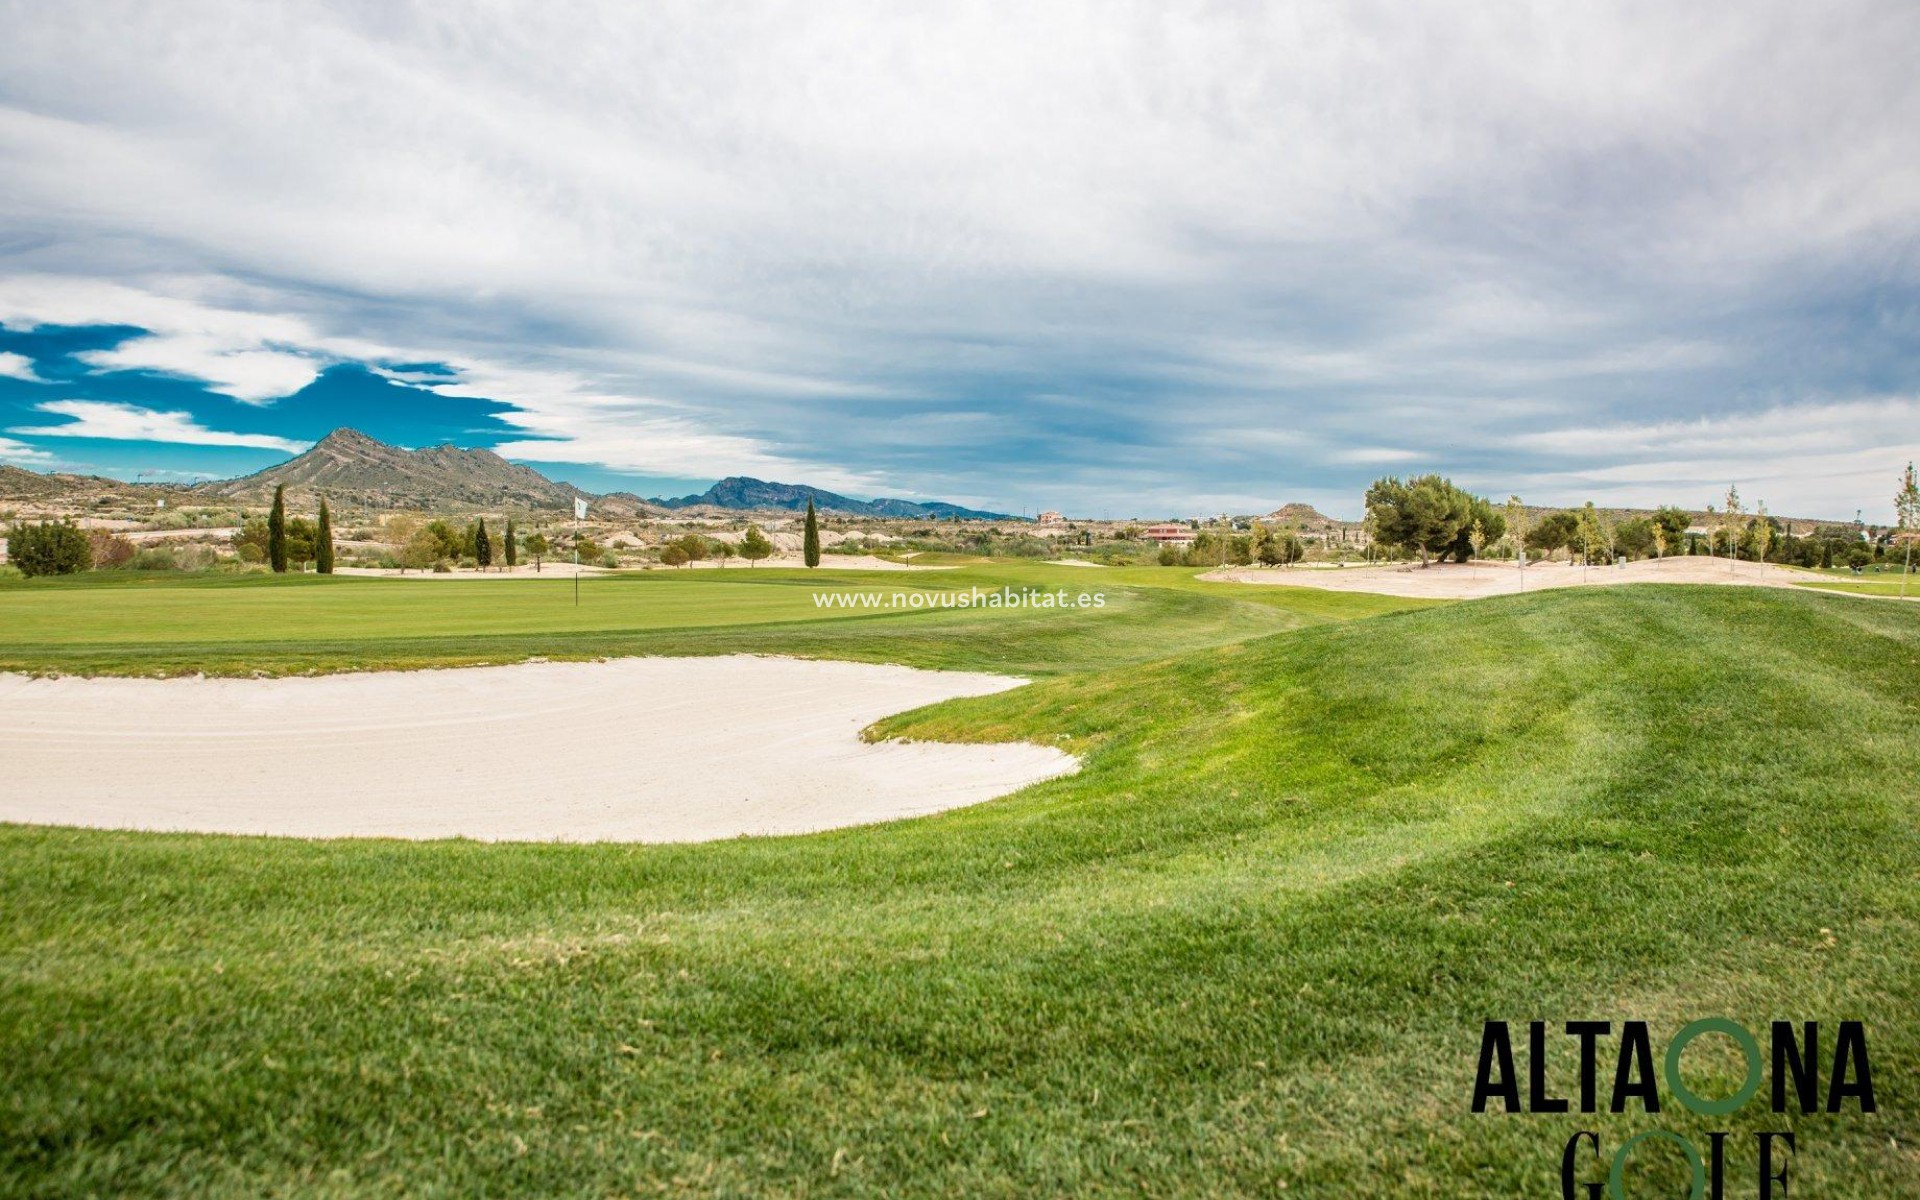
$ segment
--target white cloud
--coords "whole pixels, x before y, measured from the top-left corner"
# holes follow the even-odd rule
[[[47,381],[40,378],[35,371],[33,361],[24,355],[8,352],[0,352],[0,376],[28,382],[43,383]]]
[[[1567,429],[1517,435],[1508,440],[1529,457],[1515,485],[1556,504],[1591,498],[1599,502],[1643,504],[1658,501],[1696,507],[1718,502],[1735,483],[1749,503],[1765,501],[1776,514],[1844,519],[1860,508],[1871,522],[1889,520],[1901,468],[1920,457],[1920,397],[1880,397],[1845,402],[1775,407],[1759,411],[1641,424]]]
[[[109,349],[83,352],[75,357],[98,370],[144,370],[202,381],[215,391],[245,402],[262,403],[294,393],[309,384],[327,364],[366,354],[376,348],[353,340],[323,338],[304,320],[284,314],[262,314],[200,301],[198,294],[221,291],[244,294],[243,290],[206,278],[157,279],[153,288],[83,279],[27,275],[0,279],[0,324],[29,329],[49,325],[131,325],[147,332]]]
[[[210,430],[198,425],[190,413],[179,411],[157,411],[125,403],[79,400],[50,401],[35,406],[38,411],[73,418],[69,423],[45,426],[11,428],[9,432],[26,436],[87,438],[126,441],[149,441],[183,445],[246,447],[300,453],[311,444],[264,434],[248,434]]]
[[[1387,447],[1363,447],[1331,451],[1330,457],[1333,461],[1364,465],[1410,463],[1431,457],[1423,452]]]
[[[456,363],[457,381],[433,382],[430,377],[415,384],[445,395],[497,399],[516,406],[499,419],[526,432],[525,439],[504,441],[493,448],[503,456],[536,461],[594,465],[617,471],[691,478],[744,474],[792,480],[798,477],[823,488],[870,492],[881,485],[879,478],[770,453],[755,439],[716,430],[710,422],[695,419],[676,405],[596,389],[593,381],[568,372],[521,370],[474,362]]]
[[[511,387],[517,451],[653,473],[813,473],[889,491],[1070,486],[1118,505],[1140,492],[1255,496],[1308,469],[1299,491],[1353,489],[1386,441],[1415,453],[1441,428],[1471,451],[1497,411],[1545,438],[1695,417],[1766,395],[1792,401],[1906,384],[1920,271],[1898,248],[1920,236],[1920,85],[1905,50],[1920,38],[1920,10],[1895,0],[1826,6],[1762,0],[1729,13],[1623,3],[1553,6],[1519,21],[1502,5],[1451,5],[1388,13],[1353,4],[893,6],[838,0],[803,5],[488,7],[328,4],[235,7],[188,0],[96,23],[80,6],[35,6],[0,39],[0,222],[21,234],[0,251],[0,321],[131,322],[151,334],[87,359],[97,369],[164,370],[257,404],[295,390],[332,361],[453,362],[464,394]],[[1150,475],[1151,454],[1193,426],[1297,435],[1312,460],[1196,460]],[[904,437],[904,399],[990,417],[938,460]],[[1595,438],[1560,466],[1597,468],[1613,450]]]
[[[33,467],[45,467],[53,465],[56,460],[54,454],[10,438],[0,437],[0,462]]]

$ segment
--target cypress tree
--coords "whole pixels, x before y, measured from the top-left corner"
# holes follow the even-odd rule
[[[821,553],[819,533],[816,511],[811,495],[808,499],[805,520],[804,547],[804,562],[807,567],[819,567]]]
[[[483,570],[491,565],[492,557],[492,547],[483,518],[479,518],[476,523],[475,536],[475,555],[477,566]]]
[[[335,556],[328,503],[322,498],[320,502],[317,528],[315,539],[315,560],[317,574],[330,575],[334,572]]]
[[[510,572],[517,564],[517,554],[516,533],[513,519],[509,516],[506,522],[503,545],[504,552],[503,556],[505,565]]]
[[[288,569],[288,552],[284,495],[284,484],[277,487],[268,519],[268,558],[273,573],[285,573]]]

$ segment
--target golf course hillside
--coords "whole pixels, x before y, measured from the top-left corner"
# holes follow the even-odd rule
[[[994,563],[835,586],[1104,590],[1099,611],[816,609],[808,579],[715,572],[587,580],[577,610],[563,587],[343,579],[0,587],[0,669],[91,674],[277,673],[647,654],[773,653],[1022,674],[1031,684],[884,717],[869,738],[1043,744],[1078,756],[1078,772],[935,816],[803,836],[667,846],[277,839],[0,826],[0,1196],[1035,1196],[1039,1195],[1557,1197],[1568,1136],[1594,1131],[1579,1178],[1603,1180],[1615,1149],[1653,1127],[1705,1146],[1723,1130],[1728,1197],[1754,1195],[1756,1131],[1793,1130],[1792,1196],[1873,1200],[1920,1194],[1920,607],[1809,591],[1676,585],[1563,590],[1453,604],[1194,580],[1189,570],[1091,571]],[[1607,1111],[1622,1022],[1646,1021],[1658,1056],[1685,1024],[1724,1016],[1765,1038],[1771,1021],[1819,1022],[1822,1097],[1841,1021],[1865,1022],[1877,1106],[1776,1112],[1761,1099],[1727,1116],[1701,1116],[1680,1105]],[[1547,1022],[1547,1087],[1578,1095],[1578,1046],[1561,1024],[1605,1020],[1598,1113],[1471,1111],[1486,1021],[1511,1022],[1527,1093],[1526,1022]],[[403,764],[241,720],[228,736],[284,739],[286,776],[440,770],[430,738]],[[1638,1146],[1622,1180],[1628,1196],[1685,1196],[1688,1164],[1675,1143]],[[1685,1059],[1686,1083],[1702,1097],[1737,1092],[1745,1061],[1704,1039]],[[622,754],[620,745],[507,745],[500,755]],[[139,769],[77,758],[76,773]]]

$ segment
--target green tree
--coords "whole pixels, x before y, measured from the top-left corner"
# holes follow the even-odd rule
[[[315,523],[302,517],[293,517],[286,523],[286,555],[290,565],[304,573],[308,564],[315,560],[317,552],[317,528]]]
[[[1662,555],[1673,553],[1686,542],[1687,531],[1692,523],[1690,515],[1683,509],[1673,506],[1663,506],[1656,510],[1651,519],[1656,531],[1656,543]]]
[[[267,520],[259,517],[245,518],[241,529],[232,535],[231,541],[241,560],[250,563],[263,563],[269,561],[270,534]]]
[[[711,554],[718,561],[720,566],[724,568],[728,559],[734,554],[734,546],[722,540],[716,539],[711,543]]]
[[[1575,513],[1564,510],[1550,514],[1526,534],[1526,545],[1550,558],[1556,551],[1573,546],[1580,536],[1580,519]]]
[[[86,571],[92,564],[91,546],[87,534],[69,521],[53,522],[44,520],[35,524],[18,522],[7,528],[8,560],[24,575],[29,577],[72,574]]]
[[[710,548],[707,539],[696,533],[688,532],[672,542],[682,551],[688,563],[703,561],[709,556]]]
[[[518,549],[514,520],[509,516],[506,520],[506,524],[502,542],[503,556],[506,568],[510,571],[517,565]]]
[[[742,539],[740,546],[740,554],[748,560],[751,566],[773,554],[773,544],[756,525],[749,525]]]
[[[1907,596],[1908,580],[1912,570],[1912,554],[1915,541],[1920,539],[1920,482],[1917,478],[1914,464],[1910,461],[1904,473],[1900,490],[1896,493],[1897,539],[1905,544],[1900,596]]]
[[[485,525],[484,518],[477,518],[474,530],[474,556],[478,569],[485,570],[490,567],[493,557],[493,547]]]
[[[1474,515],[1474,498],[1442,477],[1430,474],[1404,482],[1392,477],[1377,480],[1366,492],[1366,505],[1375,536],[1382,543],[1417,553],[1425,566],[1432,555],[1451,553]]]
[[[474,550],[471,527],[456,529],[443,519],[434,519],[425,527],[435,539],[439,548],[436,560],[443,558],[457,560],[464,557],[472,556]]]
[[[1528,523],[1526,508],[1518,495],[1510,495],[1505,507],[1506,530],[1505,534],[1513,548],[1515,556],[1524,565],[1524,561]]]
[[[1270,567],[1280,565],[1284,560],[1282,547],[1274,531],[1264,524],[1256,523],[1254,533],[1254,558],[1263,565]]]
[[[1745,511],[1736,485],[1730,485],[1722,515],[1722,525],[1728,550],[1730,570],[1738,555],[1738,521]]]
[[[276,573],[285,573],[288,569],[287,522],[285,510],[284,484],[276,487],[268,519],[268,558],[272,571]]]
[[[1576,549],[1582,554],[1584,563],[1612,562],[1612,534],[1606,522],[1591,500],[1574,513],[1576,529],[1568,544],[1570,549]]]
[[[335,554],[329,507],[327,502],[323,497],[320,502],[315,540],[315,560],[317,573],[325,575],[334,574]]]
[[[820,565],[821,551],[817,516],[813,500],[810,495],[808,499],[805,520],[803,552],[805,565],[811,569]]]
[[[1756,508],[1756,516],[1750,527],[1750,538],[1756,561],[1765,563],[1774,539],[1774,523],[1767,513],[1765,502],[1760,502]]]
[[[550,551],[550,545],[546,536],[540,532],[536,532],[525,538],[525,547],[527,552],[534,560],[537,573],[541,570],[544,558]]]
[[[398,557],[403,571],[408,568],[427,570],[446,557],[443,542],[429,526],[422,526],[414,531],[400,549]]]
[[[660,551],[660,560],[665,566],[674,567],[686,565],[690,559],[684,546],[677,540],[664,544]]]
[[[1644,557],[1652,551],[1663,535],[1656,524],[1648,518],[1636,517],[1622,523],[1615,531],[1615,544],[1630,558]]]

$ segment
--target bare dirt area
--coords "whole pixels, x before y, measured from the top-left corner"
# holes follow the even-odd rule
[[[1023,683],[1008,677],[878,665],[732,656],[688,659],[654,658],[280,679],[113,679],[0,677],[0,760],[8,765],[0,821],[129,829],[310,837],[472,838],[484,840],[682,842],[761,834],[793,834],[919,815],[974,804],[1077,769],[1077,760],[1056,749],[1028,744],[863,743],[859,732],[880,717],[950,698],[991,694]]]
[[[1624,565],[1584,567],[1563,562],[1533,563],[1523,570],[1509,563],[1353,566],[1341,568],[1232,568],[1199,576],[1208,581],[1312,587],[1328,590],[1366,592],[1414,598],[1469,599],[1559,587],[1662,583],[1719,584],[1742,586],[1792,587],[1821,577],[1783,566],[1694,556],[1632,562]]]

